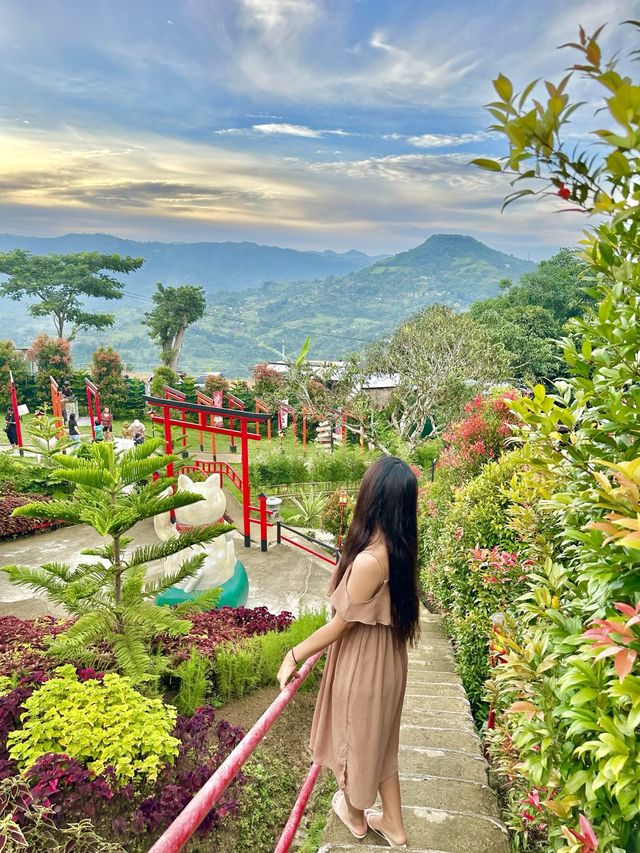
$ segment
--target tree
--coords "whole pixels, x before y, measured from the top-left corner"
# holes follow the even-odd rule
[[[164,385],[177,389],[180,380],[177,373],[171,368],[161,364],[154,372],[150,387],[151,395],[157,397],[164,397]]]
[[[36,376],[37,382],[46,399],[49,395],[50,381],[49,377],[52,376],[60,386],[70,375],[72,367],[71,347],[68,340],[62,338],[52,339],[47,333],[41,333],[34,339],[28,353],[29,358],[36,364]]]
[[[589,292],[589,268],[573,249],[562,249],[559,253],[539,264],[534,271],[524,274],[516,286],[509,279],[501,282],[503,294],[474,303],[468,313],[484,326],[495,341],[502,344],[512,356],[510,372],[511,378],[533,381],[552,380],[566,373],[566,367],[561,360],[555,342],[564,334],[566,323],[573,318],[581,316],[595,303]]]
[[[159,282],[152,297],[155,307],[151,312],[146,313],[144,323],[149,329],[149,337],[158,343],[161,349],[161,357],[164,364],[176,371],[183,346],[186,329],[202,317],[206,308],[206,300],[203,288],[190,285],[175,287],[168,287]]]
[[[220,391],[225,392],[229,390],[229,381],[219,374],[210,374],[205,378],[204,389],[204,393],[211,398],[215,392]]]
[[[108,275],[105,271],[125,273],[139,269],[144,259],[96,253],[77,253],[73,254],[36,256],[22,249],[16,249],[6,253],[0,253],[0,272],[9,276],[8,281],[0,283],[0,295],[16,301],[24,299],[38,300],[29,305],[29,312],[35,317],[49,316],[53,318],[55,333],[58,338],[65,338],[65,326],[71,322],[72,330],[67,339],[72,340],[78,331],[92,328],[101,329],[113,325],[114,319],[111,314],[84,311],[83,304],[85,297],[100,298],[110,300],[122,298],[124,286],[122,282]]]
[[[124,377],[124,364],[118,352],[113,347],[99,347],[92,353],[91,377],[94,383],[99,387],[101,402],[117,412],[119,407],[127,396],[127,390]]]
[[[11,373],[18,389],[21,384],[26,384],[29,377],[29,372],[26,361],[16,349],[12,341],[8,340],[0,340],[0,406],[4,412],[11,402],[9,383]]]
[[[193,606],[171,608],[155,606],[155,597],[172,586],[196,574],[202,566],[206,556],[204,550],[188,555],[177,570],[154,581],[145,580],[145,565],[210,541],[232,529],[228,524],[214,524],[196,527],[157,544],[129,548],[133,540],[125,534],[140,521],[202,500],[202,495],[181,491],[165,493],[175,480],[162,475],[154,482],[152,475],[178,459],[174,456],[156,455],[162,439],[150,439],[137,447],[117,455],[111,442],[88,445],[85,457],[58,454],[53,458],[59,467],[53,473],[54,478],[76,484],[73,494],[66,498],[28,504],[15,510],[13,514],[35,518],[63,520],[73,524],[88,524],[104,538],[104,546],[82,550],[81,554],[99,559],[80,563],[75,567],[52,561],[37,568],[17,565],[3,566],[11,581],[44,592],[76,619],[72,626],[56,637],[49,651],[64,660],[94,664],[100,660],[100,647],[106,644],[114,656],[119,670],[138,683],[150,680],[158,670],[149,650],[152,638],[160,634],[179,636],[188,632],[192,624],[183,616],[191,609],[207,609],[215,603],[219,590],[206,591],[195,599]]]
[[[584,232],[583,257],[594,279],[591,291],[600,304],[572,325],[575,333],[561,341],[570,376],[548,394],[541,385],[514,405],[524,423],[524,459],[542,479],[540,509],[552,521],[552,536],[533,537],[526,555],[535,562],[527,596],[520,597],[512,636],[507,638],[506,662],[496,670],[497,721],[496,742],[507,745],[506,774],[519,776],[535,812],[534,822],[547,827],[546,849],[556,851],[631,851],[638,848],[639,832],[637,792],[640,788],[640,741],[636,735],[640,711],[640,497],[640,432],[638,428],[640,324],[640,263],[638,185],[640,166],[640,83],[620,73],[620,55],[603,61],[598,29],[592,36],[580,28],[578,41],[570,45],[580,56],[561,83],[545,82],[546,92],[534,92],[535,82],[518,94],[503,74],[493,82],[499,99],[488,107],[509,149],[504,159],[475,161],[482,168],[509,175],[517,188],[505,203],[527,196],[553,196],[597,220]],[[591,134],[600,142],[595,157],[591,144],[576,142],[566,123],[580,105],[566,93],[570,82],[579,73],[586,104],[595,104],[598,124]],[[534,525],[529,494],[519,503],[521,528]],[[640,22],[628,21],[637,37]]]
[[[399,382],[392,395],[389,408],[391,420],[401,436],[412,448],[416,446],[428,424],[432,435],[437,435],[455,417],[459,415],[465,402],[479,392],[485,390],[508,375],[508,354],[502,345],[493,342],[489,333],[466,314],[457,314],[446,306],[434,305],[420,312],[399,327],[391,337],[372,346],[367,354],[368,374],[396,374]]]

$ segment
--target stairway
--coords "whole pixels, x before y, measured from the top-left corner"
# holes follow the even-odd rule
[[[420,645],[410,652],[407,689],[401,728],[399,764],[404,816],[408,839],[408,850],[418,853],[508,853],[510,846],[507,831],[500,821],[497,801],[487,782],[487,767],[462,683],[455,671],[452,648],[442,629],[440,617],[423,610]],[[356,841],[331,812],[319,853],[338,851],[377,851],[388,848],[384,840],[370,831],[363,842]]]

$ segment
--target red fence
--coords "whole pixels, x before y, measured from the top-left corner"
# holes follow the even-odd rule
[[[299,670],[299,677],[293,679],[278,696],[222,764],[151,848],[148,853],[178,853],[193,835],[204,818],[219,799],[286,707],[291,701],[322,653],[318,653],[309,659]],[[295,803],[277,848],[280,853],[286,853],[289,849],[318,773],[312,768]]]

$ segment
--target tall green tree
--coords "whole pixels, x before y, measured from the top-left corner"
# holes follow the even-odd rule
[[[146,313],[144,323],[149,328],[149,336],[160,346],[162,362],[175,371],[182,351],[186,329],[202,317],[206,308],[206,301],[204,290],[200,287],[189,285],[175,287],[165,286],[158,281],[152,298],[155,306],[151,312]]]
[[[114,319],[111,314],[86,311],[83,306],[87,297],[111,300],[122,298],[124,283],[106,273],[111,272],[128,273],[141,267],[143,259],[96,253],[77,253],[65,255],[50,254],[39,257],[19,248],[6,253],[0,253],[0,272],[9,276],[8,280],[0,283],[0,296],[16,301],[24,299],[34,300],[28,310],[35,318],[48,316],[53,319],[56,337],[64,339],[66,326],[71,323],[72,328],[68,338],[72,339],[78,331],[92,328],[101,329],[113,325]]]
[[[574,250],[563,249],[550,259],[542,261],[535,270],[522,276],[518,285],[507,279],[501,282],[502,293],[494,297],[476,302],[470,309],[470,316],[482,324],[494,341],[501,343],[511,355],[510,378],[533,381],[551,381],[566,374],[567,367],[560,357],[556,342],[565,332],[565,326],[569,320],[583,315],[595,302],[589,290],[589,268]]]

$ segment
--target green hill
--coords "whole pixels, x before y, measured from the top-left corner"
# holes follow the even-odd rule
[[[181,366],[192,373],[221,369],[228,376],[246,376],[254,363],[274,358],[284,342],[288,354],[297,351],[307,335],[311,336],[311,357],[335,359],[390,331],[410,315],[433,303],[443,303],[462,310],[481,298],[497,294],[501,278],[519,279],[521,274],[534,268],[535,264],[495,250],[470,237],[459,235],[433,235],[416,248],[384,259],[345,275],[301,281],[273,282],[235,292],[207,289],[208,309],[204,319],[188,331]],[[132,370],[147,371],[159,362],[140,322],[142,313],[151,307],[148,301],[139,300],[133,304],[109,305],[118,321],[110,332],[81,335],[74,344],[76,363],[87,363],[95,346],[107,343],[120,349]],[[14,315],[8,327],[0,314],[0,336],[11,336],[11,331],[22,326]],[[203,283],[195,275],[185,279],[194,284]],[[35,324],[30,317],[25,323]]]

